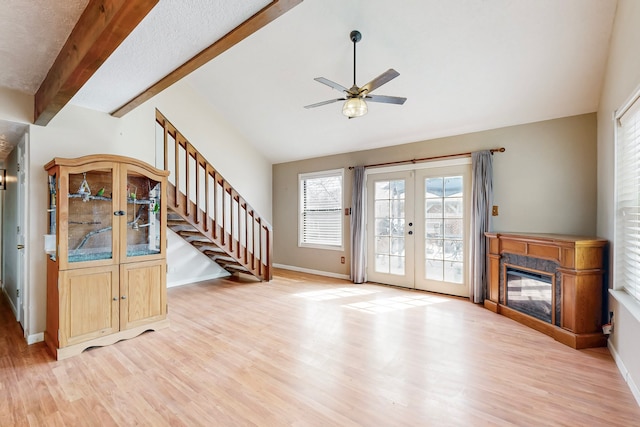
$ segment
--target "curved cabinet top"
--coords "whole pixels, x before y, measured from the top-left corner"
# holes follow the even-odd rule
[[[96,162],[110,162],[134,165],[146,170],[153,174],[164,176],[168,176],[170,172],[165,170],[159,169],[143,161],[133,158],[125,156],[104,154],[96,154],[75,158],[64,158],[56,157],[49,162],[44,167],[45,171],[54,167],[59,166],[71,167],[80,166]]]

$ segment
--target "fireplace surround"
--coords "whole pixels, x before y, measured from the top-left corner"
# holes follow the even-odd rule
[[[485,233],[487,240],[487,265],[488,287],[484,307],[511,318],[548,335],[561,342],[574,348],[581,348],[606,346],[607,338],[602,332],[604,259],[608,241],[596,238],[549,234],[515,233]]]

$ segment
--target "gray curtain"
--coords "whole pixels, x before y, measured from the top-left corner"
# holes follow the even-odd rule
[[[355,283],[362,283],[365,281],[366,263],[365,233],[365,208],[364,204],[365,188],[365,168],[357,165],[354,169],[350,223],[351,235],[351,270],[350,279]]]
[[[484,233],[490,230],[490,211],[492,203],[492,153],[488,150],[472,152],[472,196],[471,235],[471,287],[470,298],[475,304],[484,302],[487,279],[486,272],[486,241]]]

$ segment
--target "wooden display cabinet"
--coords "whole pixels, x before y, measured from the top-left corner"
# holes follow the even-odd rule
[[[147,330],[156,330],[168,326],[166,294],[166,204],[163,198],[166,193],[168,171],[160,170],[136,159],[112,155],[92,155],[74,159],[55,158],[45,166],[49,182],[48,236],[44,239],[47,252],[47,311],[45,341],[52,354],[59,360],[80,353],[89,347],[108,345],[120,340],[134,337]]]

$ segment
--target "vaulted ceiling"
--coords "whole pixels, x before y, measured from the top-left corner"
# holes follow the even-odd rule
[[[601,91],[617,0],[405,0],[400,3],[381,0],[306,0],[227,49],[219,49],[208,63],[179,74],[273,163],[404,143],[596,111]],[[198,52],[217,41],[271,2],[264,0],[238,2],[227,0],[161,0],[74,96],[70,103],[100,111],[126,113],[121,107]],[[0,85],[32,94],[37,91],[88,0],[9,0],[0,17]],[[404,106],[369,103],[369,114],[351,121],[341,114],[341,102],[307,110],[303,106],[343,95],[313,79],[321,76],[350,88],[353,82],[353,47],[348,34],[356,28],[364,36],[357,46],[357,82],[359,86],[392,67],[401,75],[375,91],[376,94],[408,97]]]

